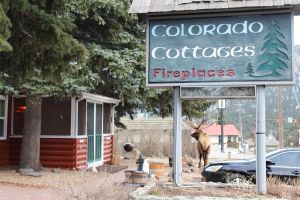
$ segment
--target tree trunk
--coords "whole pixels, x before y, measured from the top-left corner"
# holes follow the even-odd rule
[[[34,171],[38,171],[41,169],[40,156],[40,145],[41,123],[41,108],[42,98],[38,98],[28,97],[26,99],[26,107],[24,121],[23,137],[22,142],[20,157],[19,168],[22,169],[33,169]]]

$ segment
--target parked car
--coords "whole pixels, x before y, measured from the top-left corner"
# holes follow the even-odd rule
[[[244,160],[221,161],[209,163],[203,170],[202,174],[204,181],[221,182],[225,183],[228,182],[245,181],[250,181],[255,183],[256,163],[256,158],[252,158],[254,159]],[[300,178],[300,148],[295,149],[282,149],[270,152],[266,154],[266,170],[267,176],[272,176],[277,177],[281,179],[296,178]]]

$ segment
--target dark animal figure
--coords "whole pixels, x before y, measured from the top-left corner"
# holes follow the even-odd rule
[[[201,166],[201,162],[202,156],[204,161],[204,165],[205,167],[208,163],[208,156],[210,152],[211,142],[210,143],[210,138],[208,134],[203,132],[202,130],[202,126],[204,122],[203,120],[200,124],[194,124],[194,133],[191,134],[191,136],[197,140],[197,147],[199,155],[199,163],[198,168],[202,167]]]

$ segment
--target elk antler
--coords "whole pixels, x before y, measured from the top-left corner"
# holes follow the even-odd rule
[[[209,120],[205,119],[200,120],[202,121],[196,122],[193,124],[193,128],[198,130],[200,128],[205,124],[206,124],[205,127],[206,128],[211,126],[216,123],[211,123],[209,124],[205,123]]]
[[[194,123],[193,127],[195,128],[193,129],[199,129],[204,123],[208,121],[209,120],[207,120],[203,118],[200,122],[198,122]]]

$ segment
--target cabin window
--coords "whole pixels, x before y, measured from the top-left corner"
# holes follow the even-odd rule
[[[113,132],[111,132],[112,120],[112,105],[110,104],[106,104],[105,102],[104,106],[104,110],[103,113],[104,111],[103,124],[103,130],[104,134],[109,134]]]
[[[78,122],[77,127],[78,135],[86,135],[86,130],[85,132],[86,128],[86,100],[82,100],[78,102]]]
[[[71,119],[71,104],[70,99],[65,100],[63,101],[57,100],[53,98],[43,98],[42,105],[42,109],[41,134],[44,135],[64,135],[62,136],[70,135]]]
[[[7,101],[5,97],[5,96],[0,95],[0,139],[6,139],[6,125],[7,119],[6,121],[7,117]]]
[[[62,136],[70,135],[71,107],[70,100],[60,101],[56,100],[53,98],[43,98],[42,102],[41,115],[41,135],[64,135]],[[25,112],[26,108],[26,98],[14,98],[13,109],[13,135],[23,135],[24,121]]]
[[[24,120],[24,116],[26,108],[26,98],[14,98],[13,101],[13,135],[23,135]]]

